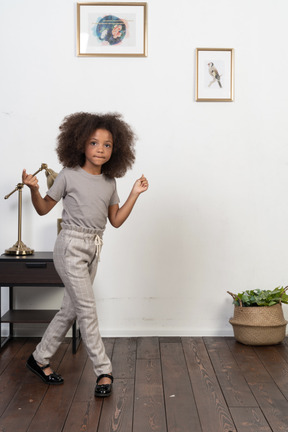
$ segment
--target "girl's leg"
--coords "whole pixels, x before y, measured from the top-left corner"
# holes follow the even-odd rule
[[[50,359],[56,352],[62,342],[68,331],[71,327],[76,318],[75,310],[73,304],[69,295],[65,288],[62,304],[60,309],[53,319],[50,323],[43,336],[40,342],[37,346],[33,354],[34,359],[41,365],[45,365],[49,363]],[[48,374],[52,372],[50,369],[43,371]]]
[[[91,359],[96,376],[103,374],[108,374],[112,372],[112,366],[110,361],[106,354],[104,345],[99,330],[94,293],[92,284],[96,273],[97,265],[97,255],[98,249],[95,243],[95,234],[88,234],[84,228],[83,233],[79,227],[79,230],[62,229],[57,240],[54,251],[54,261],[56,269],[64,284],[68,294],[74,307],[73,309],[77,317],[77,321],[80,328],[82,340],[86,347],[89,358]],[[60,245],[64,241],[65,247]]]

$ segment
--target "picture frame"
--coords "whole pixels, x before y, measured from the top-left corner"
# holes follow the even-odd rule
[[[77,3],[77,56],[90,56],[139,57],[147,57],[147,3],[140,3],[136,2],[132,3]]]
[[[196,102],[230,102],[234,100],[234,48],[196,48]]]

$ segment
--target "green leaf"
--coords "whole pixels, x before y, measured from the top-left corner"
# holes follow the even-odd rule
[[[262,290],[258,289],[252,290],[247,290],[236,295],[232,303],[237,306],[240,306],[241,302],[243,307],[271,306],[279,303],[283,303],[288,304],[288,295],[283,287],[278,287],[273,290]]]

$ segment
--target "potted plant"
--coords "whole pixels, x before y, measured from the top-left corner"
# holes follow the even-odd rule
[[[235,339],[240,342],[247,345],[271,345],[280,343],[285,338],[287,321],[284,318],[282,307],[282,303],[288,304],[288,295],[285,293],[288,288],[278,287],[273,290],[262,290],[258,289],[245,291],[238,294],[234,294],[228,291],[226,292],[233,297],[234,311],[234,316],[229,321],[233,327]]]

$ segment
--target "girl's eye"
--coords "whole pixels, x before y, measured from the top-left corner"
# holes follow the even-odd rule
[[[112,146],[109,144],[105,144],[106,149],[107,148],[110,148]]]
[[[90,144],[93,146],[96,146],[98,144],[94,141],[93,140]]]

